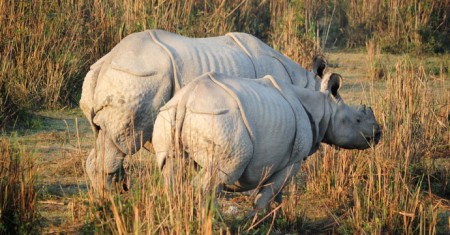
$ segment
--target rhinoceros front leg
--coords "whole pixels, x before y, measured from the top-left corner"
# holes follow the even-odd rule
[[[295,163],[288,166],[272,175],[265,183],[260,189],[255,199],[254,204],[254,211],[250,212],[246,217],[251,217],[255,215],[259,211],[263,210],[267,208],[271,200],[275,200],[276,202],[281,203],[282,199],[282,190],[286,184],[298,171],[300,167],[300,163]]]
[[[126,155],[122,152],[117,147],[114,143],[108,136],[105,130],[100,130],[98,137],[96,141],[96,146],[90,153],[86,162],[86,170],[91,182],[94,189],[100,192],[104,189],[111,189],[114,184],[122,183],[121,189],[127,190],[128,188],[125,183],[125,171],[123,166],[123,162]]]

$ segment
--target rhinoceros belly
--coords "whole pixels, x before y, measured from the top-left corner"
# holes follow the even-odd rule
[[[233,77],[243,77],[256,78],[256,73],[255,68],[251,59],[230,37],[224,36],[205,38],[189,38],[159,30],[148,31],[153,37],[172,57],[177,74],[176,75],[181,87],[202,74],[212,71],[220,73],[225,73]]]

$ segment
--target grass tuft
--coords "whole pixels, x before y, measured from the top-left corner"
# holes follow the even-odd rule
[[[35,183],[37,175],[37,170],[34,159],[31,154],[21,147],[2,137],[0,140],[0,233],[4,234],[31,233],[39,231],[39,215],[36,207],[37,203],[37,192],[35,188]]]

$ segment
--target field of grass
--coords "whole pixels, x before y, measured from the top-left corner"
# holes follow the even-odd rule
[[[351,104],[367,103],[373,107],[376,115],[383,128],[383,139],[377,147],[363,151],[336,150],[325,145],[304,163],[301,171],[286,188],[284,200],[280,210],[275,210],[271,217],[257,224],[245,223],[243,216],[251,205],[251,196],[243,194],[226,194],[219,199],[219,211],[211,202],[210,197],[197,194],[189,182],[174,190],[162,184],[151,153],[145,150],[139,152],[127,161],[133,179],[131,192],[125,194],[115,193],[103,199],[96,198],[88,189],[86,176],[83,167],[86,155],[93,143],[93,136],[87,121],[78,109],[36,112],[28,119],[32,128],[5,133],[2,139],[2,147],[9,146],[1,155],[2,163],[12,159],[19,161],[22,168],[2,165],[0,187],[11,186],[11,181],[5,185],[4,179],[10,178],[3,169],[16,169],[18,184],[23,185],[25,191],[17,190],[18,195],[26,193],[24,205],[33,206],[31,210],[19,206],[13,208],[20,214],[24,211],[29,212],[32,223],[28,225],[16,221],[19,231],[37,231],[47,233],[69,232],[132,233],[142,232],[161,233],[220,233],[301,233],[396,233],[445,234],[449,231],[450,201],[450,152],[449,117],[450,85],[448,73],[434,74],[435,68],[430,66],[429,60],[434,66],[448,68],[448,57],[428,57],[421,59],[387,55],[379,55],[386,69],[386,79],[371,80],[367,52],[347,52],[334,52],[326,54],[331,66],[330,70],[341,73],[344,77],[343,97]],[[2,204],[2,216],[7,216],[5,208],[9,208],[10,204]]]
[[[90,65],[103,56],[124,37],[131,33],[148,29],[158,28],[194,37],[217,36],[232,31],[251,33],[304,66],[309,67],[311,58],[318,52],[335,47],[346,48],[364,47],[369,40],[383,51],[400,54],[405,53],[448,53],[450,41],[450,18],[447,11],[449,4],[448,0],[403,0],[375,1],[325,0],[321,1],[305,0],[284,1],[272,0],[188,0],[184,1],[172,0],[108,0],[52,1],[43,0],[25,1],[5,0],[0,3],[0,129],[6,128],[17,120],[26,119],[26,112],[51,108],[72,107],[76,106],[80,96],[82,80]]]
[[[187,0],[118,1],[114,0],[56,1],[8,1],[0,1],[0,177],[0,234],[48,233],[129,234],[151,233],[164,234],[216,234],[220,233],[265,234],[313,234],[322,233],[357,234],[450,234],[450,62],[449,49],[450,21],[446,11],[449,7],[448,0],[337,1],[215,0],[211,1]],[[232,30],[252,33],[305,67],[309,67],[312,56],[318,52],[324,53],[329,63],[329,70],[344,75],[344,86],[341,92],[347,103],[357,105],[361,103],[371,105],[383,130],[382,140],[376,147],[361,151],[338,150],[324,145],[302,165],[302,169],[284,191],[283,203],[275,207],[264,221],[244,221],[244,213],[251,207],[252,197],[247,194],[229,193],[220,196],[218,209],[213,196],[199,194],[192,183],[178,179],[176,188],[162,183],[151,152],[143,150],[125,161],[132,178],[132,189],[126,193],[114,192],[99,198],[90,191],[84,167],[87,154],[93,146],[94,138],[88,123],[78,108],[82,80],[90,65],[106,53],[126,35],[149,28],[159,28],[195,37],[220,35]]]

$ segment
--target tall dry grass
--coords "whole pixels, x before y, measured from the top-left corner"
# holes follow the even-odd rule
[[[368,71],[368,75],[369,79],[373,81],[386,78],[386,69],[385,65],[380,62],[382,61],[381,54],[381,50],[379,44],[374,40],[370,40],[366,42],[366,47],[368,58],[368,62],[369,66]]]
[[[450,21],[448,15],[448,11],[450,4],[448,0],[427,0],[423,1],[407,0],[374,1],[366,0],[359,1],[338,1],[336,4],[337,10],[336,16],[337,20],[341,25],[342,32],[340,41],[351,47],[359,46],[363,46],[368,39],[374,38],[385,51],[397,53],[401,53],[414,51],[418,52],[423,51],[448,51],[448,46],[446,45],[450,39],[448,35],[450,28],[448,25]]]
[[[10,0],[0,2],[0,52],[0,112],[0,128],[23,111],[74,105],[78,102],[83,78],[89,66],[106,53],[124,37],[134,32],[148,29],[159,28],[189,36],[201,37],[221,35],[231,31],[241,31],[251,33],[270,43],[269,36],[283,34],[293,40],[285,51],[295,48],[302,35],[291,32],[285,33],[286,27],[280,32],[271,29],[271,25],[275,27],[273,21],[295,27],[295,18],[278,19],[272,18],[270,13],[279,6],[286,7],[288,3],[269,2],[252,0],[241,1],[237,0],[223,1],[219,0],[209,1],[198,1],[194,0],[182,1],[173,0],[167,1],[158,0],[146,1],[103,1],[97,0],[75,1],[19,1]],[[311,54],[308,46],[296,50],[294,59],[305,58]]]
[[[326,0],[318,1],[305,0],[297,1],[219,0],[207,1],[189,0],[185,1],[169,0],[154,0],[120,1],[116,0],[54,1],[35,0],[31,1],[6,0],[0,2],[0,109],[0,127],[4,125],[23,111],[74,105],[78,102],[83,78],[89,66],[106,53],[124,37],[134,32],[155,28],[159,28],[189,36],[200,37],[220,35],[230,31],[238,31],[247,32],[257,36],[304,66],[308,67],[311,56],[323,48],[335,45],[345,45],[349,47],[364,46],[367,39],[375,39],[382,49],[399,52],[410,51],[416,47],[425,51],[448,51],[450,24],[446,9],[450,8],[448,0],[431,1],[398,0],[386,1],[351,1],[347,0],[333,1]]]
[[[243,219],[245,212],[251,208],[251,197],[235,195],[219,200],[218,207],[214,202],[214,195],[204,195],[198,191],[195,181],[187,180],[195,178],[194,167],[179,168],[180,172],[175,179],[175,184],[171,186],[164,183],[152,157],[141,152],[135,157],[130,169],[133,175],[132,189],[128,194],[113,193],[101,200],[89,193],[73,211],[73,217],[87,221],[86,227],[102,233],[156,233],[167,234],[190,233],[197,234],[291,232],[330,232],[342,234],[409,234],[413,233],[422,234],[445,233],[448,225],[439,225],[441,211],[450,209],[448,199],[449,191],[443,185],[448,184],[449,169],[444,173],[427,169],[428,161],[444,157],[450,147],[449,93],[443,89],[439,90],[436,85],[445,87],[446,79],[444,74],[437,80],[431,80],[422,66],[414,64],[405,58],[397,62],[395,70],[387,75],[385,90],[379,91],[375,90],[375,83],[369,86],[366,103],[371,104],[383,130],[383,136],[379,145],[364,151],[335,149],[324,145],[319,152],[306,161],[298,177],[284,190],[286,194],[281,209],[275,205],[274,209],[264,222],[258,220],[253,224]],[[299,200],[305,195],[313,195],[313,198],[323,198],[332,203],[327,204],[329,220],[323,221],[308,221],[304,203],[309,203],[308,200]],[[230,212],[230,205],[239,208],[237,212]],[[324,208],[311,208],[308,210],[324,210]],[[437,191],[434,184],[441,186]],[[88,213],[80,213],[77,209]]]
[[[397,63],[395,71],[387,76],[387,86],[385,91],[372,91],[369,102],[374,106],[375,114],[380,121],[383,128],[383,135],[381,143],[374,148],[364,151],[337,150],[325,146],[320,153],[306,166],[307,183],[306,187],[307,191],[313,191],[328,196],[338,204],[345,213],[340,218],[336,227],[337,231],[343,233],[406,233],[435,234],[438,215],[438,208],[443,204],[426,188],[431,188],[432,182],[427,180],[430,176],[441,183],[447,180],[445,175],[438,177],[431,172],[426,173],[416,170],[425,167],[424,162],[435,157],[442,157],[441,153],[447,151],[450,147],[448,107],[449,103],[449,93],[443,89],[441,94],[434,94],[427,76],[422,67],[414,65],[405,59]],[[445,116],[439,115],[441,107],[447,107]],[[446,80],[441,80],[444,85]]]
[[[155,162],[141,151],[129,166],[133,178],[131,191],[124,194],[118,190],[107,193],[101,197],[92,191],[81,197],[75,202],[71,212],[74,220],[81,221],[87,221],[83,228],[87,231],[94,231],[98,233],[127,234],[213,234],[227,232],[227,227],[217,215],[217,210],[213,195],[201,193],[196,185],[192,180],[196,172],[192,166],[180,158],[178,163],[180,167],[175,171],[172,185],[164,183]]]
[[[299,63],[305,67],[309,67],[311,59],[317,54],[321,52],[321,44],[317,41],[318,37],[313,26],[314,22],[311,18],[312,12],[314,9],[315,4],[309,1],[302,2],[293,2],[291,3],[272,0],[270,2],[270,35],[269,39],[273,47]]]
[[[35,233],[39,231],[39,218],[37,208],[37,193],[35,184],[37,176],[37,168],[35,164],[35,160],[31,154],[23,148],[11,142],[5,138],[0,138],[0,233],[5,234],[12,234]]]
[[[446,11],[449,6],[448,0],[338,1],[282,1],[230,0],[226,1],[126,0],[47,1],[43,0],[25,1],[5,0],[0,3],[0,127],[15,117],[18,112],[43,108],[54,108],[77,103],[83,78],[90,65],[106,53],[124,37],[133,32],[154,28],[159,28],[195,37],[219,35],[231,31],[251,32],[307,68],[312,54],[332,45],[344,45],[348,47],[364,46],[367,39],[373,39],[374,44],[366,46],[376,56],[379,50],[398,52],[410,51],[417,47],[426,50],[448,51],[449,19]],[[433,183],[448,184],[448,172],[440,174],[422,169],[423,161],[449,152],[449,93],[433,94],[429,79],[421,68],[402,60],[393,73],[386,75],[387,89],[380,94],[372,88],[369,101],[374,107],[376,115],[383,125],[384,133],[382,142],[375,148],[361,152],[340,150],[325,147],[303,167],[307,176],[305,190],[297,184],[290,184],[288,191],[298,193],[312,192],[335,200],[335,223],[328,229],[343,233],[435,233],[440,203],[433,194]],[[180,187],[171,188],[163,184],[153,163],[135,155],[138,160],[131,169],[136,175],[132,191],[126,194],[114,193],[101,200],[89,194],[80,199],[78,204],[72,208],[73,218],[86,221],[85,229],[108,233],[209,233],[250,231],[257,233],[276,229],[288,232],[303,230],[303,211],[298,209],[299,203],[294,196],[286,197],[282,213],[277,213],[275,219],[255,227],[244,225],[219,217],[211,197],[197,195],[189,181],[180,181]],[[8,225],[2,221],[3,228],[21,229],[33,224],[35,220],[33,181],[35,170],[30,163],[11,161],[11,156],[28,156],[28,153],[19,151],[2,142],[0,149],[5,160],[0,161],[1,175],[12,172],[14,177],[1,178],[0,187],[22,186],[20,191],[0,190],[2,206],[1,218],[8,218]],[[20,226],[7,215],[4,207],[28,223]],[[18,204],[8,202],[12,197],[20,199]],[[442,76],[442,87],[446,86]],[[443,196],[448,195],[445,187]],[[3,192],[16,193],[12,196]]]

